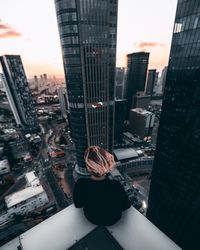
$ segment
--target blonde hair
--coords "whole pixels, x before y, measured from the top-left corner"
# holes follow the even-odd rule
[[[92,175],[100,177],[110,172],[113,167],[115,163],[113,155],[108,152],[102,148],[101,148],[98,146],[89,146],[85,152],[84,157],[86,164],[88,170]]]

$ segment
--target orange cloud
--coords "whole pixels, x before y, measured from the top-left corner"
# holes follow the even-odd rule
[[[5,38],[18,37],[22,36],[22,34],[14,30],[12,27],[5,23],[0,20],[0,38]]]
[[[165,44],[156,42],[141,42],[139,43],[135,43],[135,44],[137,47],[143,49],[141,48],[150,47],[154,47],[158,46],[162,47],[166,45]]]
[[[8,24],[2,23],[0,23],[0,30],[6,30],[11,28]]]
[[[10,31],[2,33],[0,33],[0,38],[5,38],[18,37],[22,36],[22,34],[16,31],[12,30],[10,30]]]

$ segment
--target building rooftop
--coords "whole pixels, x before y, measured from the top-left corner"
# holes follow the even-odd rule
[[[11,194],[5,197],[5,201],[7,208],[9,208],[17,204],[21,203],[21,202],[33,197],[45,191],[41,185],[40,186],[28,187],[22,190]]]
[[[138,158],[138,153],[132,148],[122,148],[118,149],[115,149],[113,152],[116,157],[118,161],[126,160],[136,158]]]
[[[40,183],[39,178],[35,175],[34,171],[30,172],[29,172],[25,174],[25,176],[28,186],[36,186],[40,185]]]
[[[152,112],[150,112],[144,109],[140,108],[134,108],[136,109],[131,109],[130,112],[132,111],[133,112],[137,112],[135,113],[141,114],[147,116],[152,115]]]
[[[0,160],[0,169],[10,167],[9,163],[7,159],[3,159],[5,160]]]
[[[106,228],[107,229],[101,229],[87,221],[83,213],[82,209],[76,209],[73,204],[43,222],[34,227],[8,243],[1,247],[1,250],[16,250],[20,245],[22,250],[42,250],[46,249],[51,250],[80,249],[93,249],[97,250],[102,249],[109,249],[107,248],[98,248],[98,239],[101,235],[102,242],[101,245],[110,239],[110,243],[116,248],[108,248],[111,249],[120,249],[131,250],[176,250],[180,249],[176,244],[165,235],[135,209],[132,207],[123,213],[121,220],[114,225]],[[91,248],[91,242],[96,242],[95,248]]]

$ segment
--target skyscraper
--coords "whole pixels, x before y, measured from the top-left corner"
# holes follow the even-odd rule
[[[126,106],[127,101],[124,99],[117,99],[119,100],[115,100],[115,124],[114,135],[114,139],[116,143],[122,143],[123,139],[124,125],[125,118]]]
[[[22,126],[23,129],[27,132],[34,132],[39,130],[39,126],[35,109],[34,110],[33,102],[31,94],[23,66],[20,55],[6,55],[0,57],[0,61],[3,73],[5,77],[3,82],[9,102],[15,118],[17,124]]]
[[[126,77],[125,82],[124,98],[127,99],[127,106],[126,119],[130,118],[129,117],[129,112],[132,107],[133,102],[133,98],[137,91],[144,91],[145,89],[146,78],[148,65],[149,59],[149,53],[145,52],[138,52],[136,53],[129,54],[128,53],[127,58]]]
[[[156,74],[156,69],[152,69],[148,70],[148,75],[147,79],[146,90],[145,89],[146,94],[151,96],[153,95],[153,91],[156,81],[157,79],[158,81],[158,78]]]
[[[168,68],[166,65],[163,70],[162,70],[160,82],[161,87],[161,91],[159,92],[163,93],[166,81],[167,70]]]
[[[96,0],[91,1],[81,0],[55,0],[56,10],[61,43],[64,66],[68,95],[70,111],[70,124],[72,132],[72,136],[76,147],[76,152],[78,163],[78,170],[82,173],[86,172],[85,163],[83,157],[85,149],[90,145],[98,145],[112,152],[114,136],[114,128],[113,124],[114,120],[114,96],[115,74],[116,46],[117,18],[117,12],[118,0],[106,0],[102,1]]]
[[[38,92],[39,86],[38,77],[35,75],[34,76],[35,87],[37,90]]]
[[[124,76],[125,68],[123,67],[117,67],[116,70],[116,75],[115,77],[116,85],[115,87],[116,91],[115,95],[116,99],[122,99],[123,95],[124,85]]]
[[[200,49],[200,1],[194,0],[179,0],[178,2],[174,27],[168,70],[167,74],[162,111],[158,135],[157,146],[151,184],[149,200],[149,207],[147,213],[147,217],[178,244],[184,249],[197,249],[199,245],[200,205]]]

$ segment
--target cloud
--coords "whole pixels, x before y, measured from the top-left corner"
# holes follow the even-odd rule
[[[6,23],[4,23],[1,19],[0,22],[0,38],[5,38],[18,37],[22,36],[22,34],[15,30],[10,26]]]
[[[5,38],[18,37],[22,36],[22,34],[16,31],[12,30],[2,33],[0,33],[0,38]]]
[[[11,28],[8,24],[4,23],[0,23],[0,30],[6,30]]]
[[[135,43],[136,47],[143,49],[143,48],[150,47],[159,47],[157,46],[161,47],[165,46],[165,44],[156,42],[142,42],[138,43]]]

